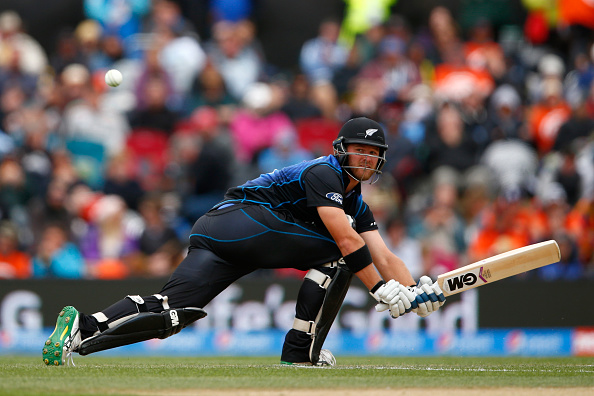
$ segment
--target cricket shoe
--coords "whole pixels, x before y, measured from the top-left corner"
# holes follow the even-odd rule
[[[54,331],[46,341],[43,350],[43,361],[46,365],[53,366],[67,365],[74,364],[71,353],[76,352],[81,342],[81,336],[79,326],[79,313],[73,306],[65,306],[59,314]]]
[[[319,366],[317,367],[329,366],[331,367],[336,365],[336,360],[332,353],[327,349],[322,349],[320,352],[318,363],[314,365],[310,362],[301,362],[297,363],[291,362],[281,361],[281,365],[305,366]]]

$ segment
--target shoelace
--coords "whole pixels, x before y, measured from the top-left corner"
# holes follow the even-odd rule
[[[73,357],[73,352],[72,343],[75,338],[78,334],[80,330],[81,329],[77,329],[74,333],[71,333],[67,340],[64,342],[63,353],[65,353],[64,358],[66,365],[76,367]]]
[[[320,351],[320,355],[319,360],[317,364],[319,366],[335,366],[336,364],[336,360],[332,353],[328,350],[327,349],[323,349]]]
[[[66,366],[69,366],[76,367],[73,357],[73,352],[71,351],[67,351],[65,357]]]

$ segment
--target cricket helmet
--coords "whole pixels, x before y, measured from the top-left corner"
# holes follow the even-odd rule
[[[379,148],[379,155],[367,155],[379,159],[374,170],[376,177],[370,182],[373,183],[377,180],[386,161],[385,157],[388,146],[385,142],[385,135],[382,126],[375,121],[365,117],[360,117],[349,120],[345,123],[340,130],[337,138],[333,143],[333,150],[335,155],[343,169],[354,179],[359,180],[351,174],[350,169],[361,168],[356,166],[350,166],[348,163],[348,155],[353,153],[346,152],[348,144],[361,144],[373,146]]]

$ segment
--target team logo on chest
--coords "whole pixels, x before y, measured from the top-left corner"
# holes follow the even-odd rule
[[[331,192],[326,194],[326,198],[327,198],[336,202],[342,205],[343,201],[343,198],[341,194],[333,192]]]

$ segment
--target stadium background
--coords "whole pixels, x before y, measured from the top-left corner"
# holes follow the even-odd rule
[[[354,115],[367,115],[385,124],[393,153],[382,181],[365,192],[391,247],[409,263],[414,274],[436,274],[521,245],[554,238],[562,245],[563,263],[452,298],[443,310],[423,321],[413,316],[391,321],[374,312],[363,286],[355,283],[326,345],[337,354],[547,356],[594,355],[594,312],[566,300],[587,301],[594,276],[593,143],[594,91],[593,8],[588,1],[301,1],[297,2],[259,1],[20,1],[4,0],[0,11],[14,10],[19,17],[0,18],[0,207],[1,211],[0,354],[36,353],[52,327],[57,309],[70,303],[90,313],[129,293],[154,293],[184,253],[188,228],[195,217],[222,195],[221,179],[227,186],[286,162],[324,153],[341,122]],[[293,270],[255,273],[227,290],[207,307],[210,316],[176,337],[122,348],[114,354],[276,355],[292,319],[294,298],[303,274]],[[307,41],[318,37],[322,21],[340,21],[350,55],[329,67],[308,63],[301,51]],[[224,40],[242,33],[244,49],[249,49],[244,71],[256,64],[258,71],[243,87],[225,73]],[[124,85],[108,91],[101,79],[110,66],[124,71]],[[118,3],[138,6],[138,25],[119,23]],[[344,33],[352,11],[367,16],[357,38]],[[213,75],[223,76],[222,93],[209,98],[205,88]],[[101,237],[113,231],[127,243],[102,249]],[[398,55],[400,65],[385,69],[382,56]],[[491,28],[492,41],[477,41],[479,28]],[[458,130],[462,143],[448,144],[447,131]],[[454,67],[464,78],[441,78],[448,68]],[[38,57],[29,43],[37,42],[44,56]],[[489,56],[470,48],[495,48]],[[288,143],[293,155],[288,157],[283,145]]]

